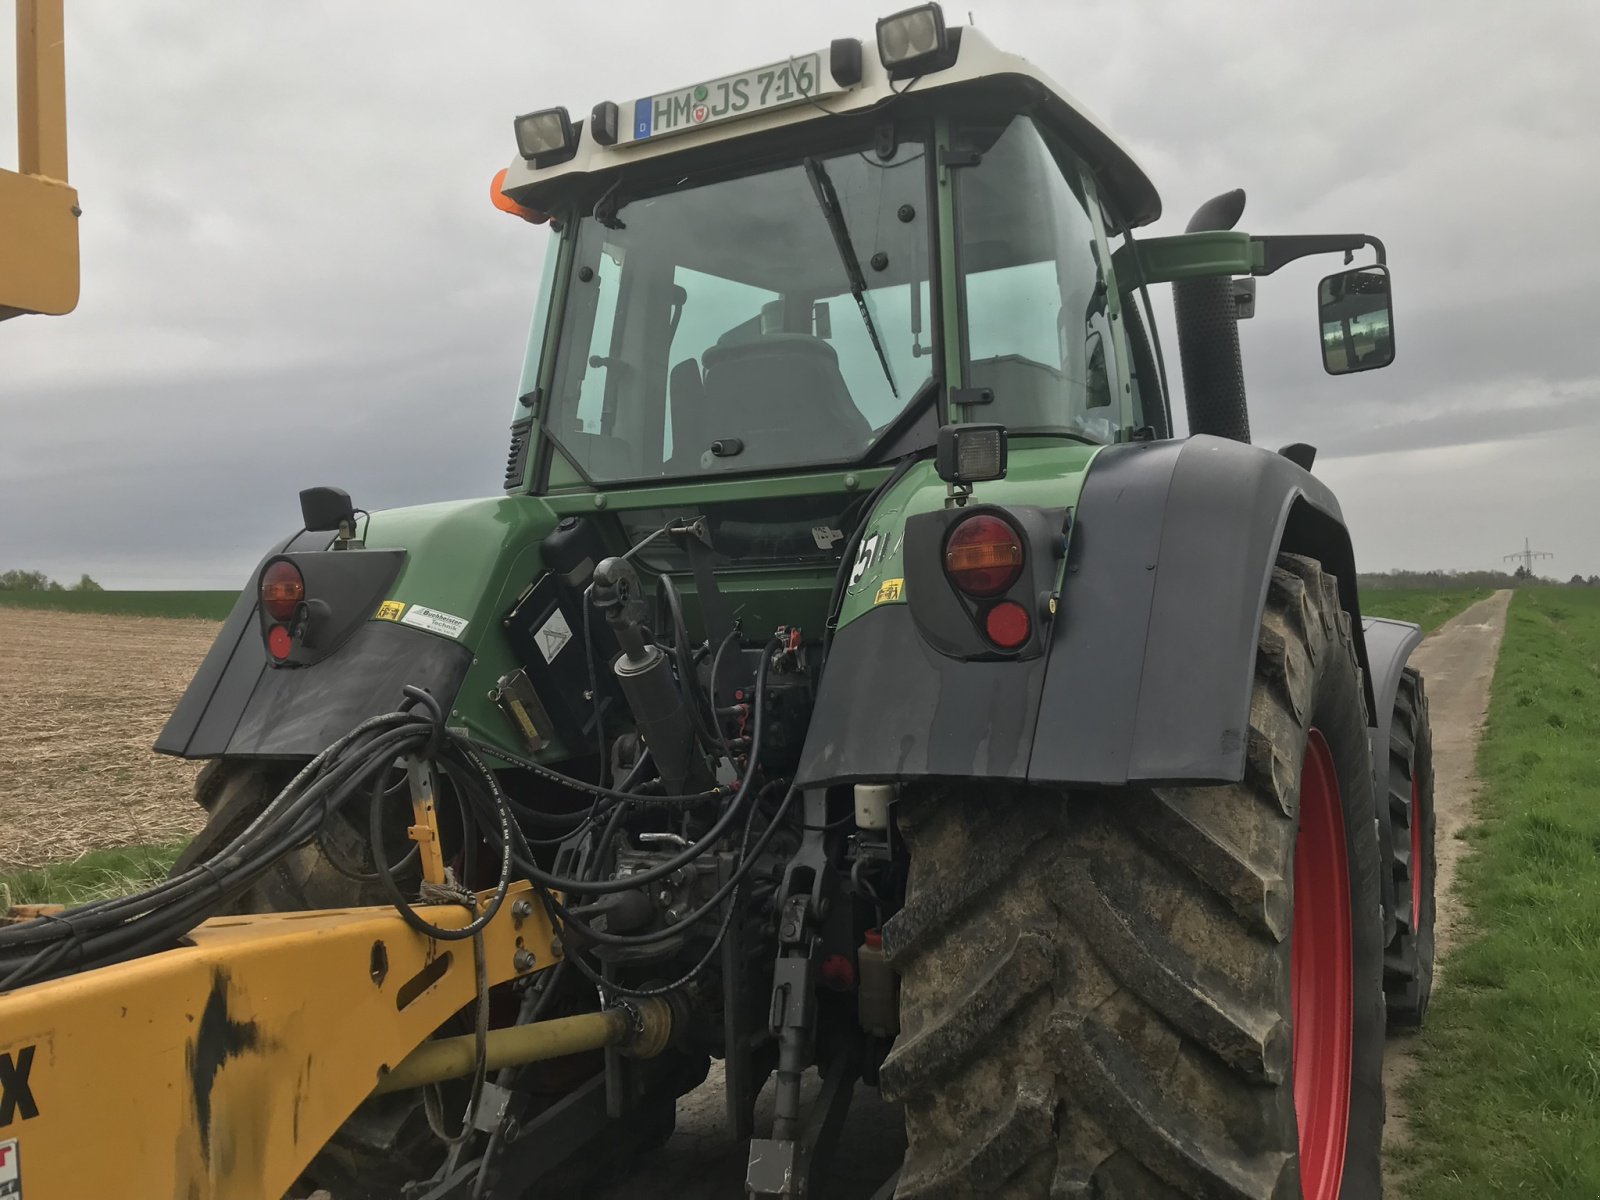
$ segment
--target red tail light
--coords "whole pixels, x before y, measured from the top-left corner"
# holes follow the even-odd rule
[[[262,574],[259,587],[261,605],[268,616],[277,622],[288,622],[294,615],[297,607],[305,598],[305,584],[300,570],[290,561],[279,559],[268,565]]]
[[[287,628],[282,625],[275,625],[270,630],[267,637],[267,648],[273,659],[281,662],[289,657],[292,650],[292,640]]]
[[[956,587],[968,595],[978,597],[994,596],[1004,592],[1019,578],[1024,564],[1024,552],[1020,537],[1007,521],[985,514],[974,514],[958,524],[948,538],[945,549],[945,571]]]
[[[1026,643],[1031,633],[1031,620],[1027,610],[1016,601],[1006,600],[991,607],[984,616],[984,628],[989,639],[1001,649],[1014,650]]]

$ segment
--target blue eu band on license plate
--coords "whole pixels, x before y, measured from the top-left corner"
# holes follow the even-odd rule
[[[622,109],[631,112],[631,128],[618,142],[637,142],[671,134],[685,132],[711,124],[781,108],[842,91],[824,68],[822,55],[816,52],[793,57],[775,64],[680,89],[637,99]]]

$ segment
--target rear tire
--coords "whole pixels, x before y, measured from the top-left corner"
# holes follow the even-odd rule
[[[1393,869],[1398,929],[1386,953],[1385,983],[1388,1023],[1390,1030],[1420,1028],[1431,996],[1435,954],[1435,889],[1436,867],[1434,788],[1430,718],[1423,678],[1415,668],[1404,670],[1396,700],[1391,729],[1387,798],[1394,832]]]
[[[1244,782],[1232,785],[1071,793],[971,784],[908,800],[900,821],[912,855],[906,906],[884,926],[885,945],[902,977],[902,1032],[881,1072],[885,1093],[904,1104],[909,1146],[896,1195],[904,1200],[968,1196],[1288,1200],[1302,1195],[1301,1146],[1309,1146],[1304,1185],[1308,1200],[1378,1197],[1381,1193],[1383,1003],[1380,874],[1363,695],[1346,616],[1331,579],[1311,560],[1284,555],[1275,570],[1259,639]],[[1315,1166],[1316,1132],[1338,1125],[1324,1108],[1299,1136],[1294,1016],[1313,1029],[1312,1005],[1292,987],[1291,951],[1302,916],[1333,910],[1348,933],[1348,1094],[1340,1186]],[[1316,892],[1296,893],[1297,836],[1308,761],[1327,765],[1331,839],[1348,863],[1349,901],[1325,911]],[[1315,1048],[1305,1050],[1305,1082],[1328,1070]]]

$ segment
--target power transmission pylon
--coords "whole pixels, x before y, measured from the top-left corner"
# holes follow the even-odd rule
[[[1533,561],[1537,559],[1549,559],[1554,557],[1552,553],[1532,550],[1529,539],[1525,538],[1524,550],[1503,556],[1503,561],[1521,561],[1522,569],[1526,577],[1532,578],[1534,574],[1532,566]]]

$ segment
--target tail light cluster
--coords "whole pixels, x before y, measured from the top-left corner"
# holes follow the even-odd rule
[[[989,513],[975,513],[954,524],[946,538],[944,550],[945,575],[962,595],[981,602],[977,614],[984,635],[998,650],[1014,651],[1026,645],[1032,633],[1033,619],[1027,607],[1005,595],[1022,576],[1027,561],[1023,538],[1017,529],[1003,517]]]
[[[299,568],[288,559],[275,559],[264,568],[259,579],[259,598],[262,610],[270,623],[266,635],[267,652],[276,661],[281,663],[289,658],[293,648],[292,625],[301,614],[306,598],[305,580]]]

